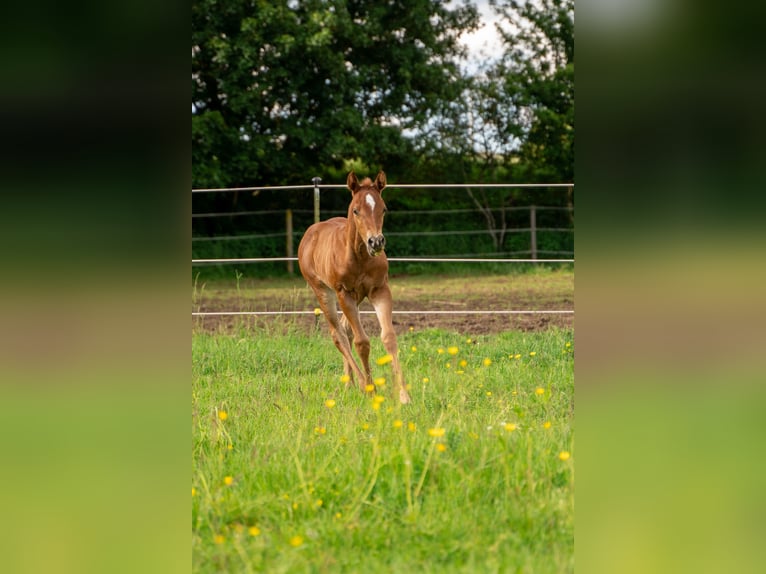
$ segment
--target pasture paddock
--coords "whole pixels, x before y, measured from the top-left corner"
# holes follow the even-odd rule
[[[452,311],[506,309],[574,310],[574,273],[571,267],[540,267],[527,271],[496,274],[402,276],[392,275],[390,282],[395,311],[439,310]],[[316,307],[315,297],[302,278],[242,278],[238,280],[219,280],[196,282],[192,291],[192,311],[309,311]],[[460,333],[487,334],[513,330],[526,332],[543,330],[553,327],[573,329],[574,317],[570,314],[530,315],[452,315],[400,314],[394,313],[393,326],[398,336],[413,329],[439,328]],[[193,331],[201,333],[235,333],[245,330],[309,333],[318,328],[327,334],[326,321],[310,316],[285,316],[216,316],[192,317]],[[380,333],[374,314],[361,314],[363,326],[372,337]],[[368,302],[359,306],[362,311],[373,311]]]
[[[303,315],[284,318],[194,318],[192,409],[192,551],[194,572],[515,572],[554,573],[574,571],[574,402],[572,316],[394,316],[402,364],[414,403],[400,406],[387,379],[375,396],[344,387],[338,354],[326,337],[323,318]],[[543,269],[528,273],[463,277],[391,277],[395,307],[500,308],[565,308],[572,305],[573,271]],[[193,308],[312,309],[313,295],[302,280],[243,280],[195,286]],[[386,352],[370,325],[373,378],[389,378],[390,368],[374,362]],[[524,323],[546,318],[549,324]],[[435,329],[425,321],[443,322]],[[376,324],[373,314],[362,318]]]

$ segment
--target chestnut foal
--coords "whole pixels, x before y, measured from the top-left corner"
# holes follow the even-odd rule
[[[367,297],[374,308],[381,327],[381,338],[387,353],[391,356],[395,390],[398,390],[400,403],[410,403],[399,360],[397,342],[392,323],[392,297],[388,282],[388,261],[384,251],[385,239],[382,233],[383,220],[387,209],[380,193],[386,186],[386,177],[383,171],[379,172],[374,182],[367,178],[359,182],[353,171],[347,176],[347,186],[352,194],[347,217],[337,217],[310,225],[301,241],[298,250],[299,267],[303,276],[315,293],[320,307],[328,321],[333,342],[343,356],[345,374],[349,376],[349,384],[357,381],[363,392],[372,382],[369,360],[370,341],[361,324],[358,306]],[[351,346],[352,342],[364,368],[363,372],[352,355]],[[340,306],[342,317],[338,313],[336,303]]]

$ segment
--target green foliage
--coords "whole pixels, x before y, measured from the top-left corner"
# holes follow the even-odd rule
[[[194,572],[232,571],[499,572],[571,572],[574,560],[574,444],[572,332],[555,330],[530,334],[513,332],[478,338],[433,330],[400,336],[401,358],[414,402],[402,408],[384,383],[376,400],[355,388],[345,389],[339,379],[343,369],[339,355],[327,336],[282,335],[242,332],[240,336],[193,336],[192,434],[192,555]],[[390,377],[389,368],[373,365],[374,377]],[[385,353],[379,340],[373,340],[372,358]]]
[[[476,8],[466,5],[450,8],[441,3],[424,0],[401,2],[326,0],[259,2],[236,0],[222,6],[214,0],[195,0],[192,4],[193,185],[199,187],[223,183],[228,185],[267,182],[272,185],[304,183],[313,175],[323,175],[357,157],[376,166],[386,165],[395,174],[398,165],[411,163],[412,145],[402,134],[402,130],[416,130],[440,101],[455,96],[453,78],[458,76],[455,60],[464,50],[457,40],[460,33],[476,26]],[[225,170],[215,170],[215,161],[226,162]]]
[[[516,0],[490,0],[504,24],[498,28],[507,47],[502,59],[490,74],[497,86],[497,97],[511,113],[498,121],[498,130],[501,136],[519,138],[519,175],[526,181],[574,181],[574,0],[541,0],[537,2],[520,2]]]

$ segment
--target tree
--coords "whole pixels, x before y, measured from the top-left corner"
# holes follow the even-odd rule
[[[500,99],[511,113],[508,117],[498,117],[498,130],[508,141],[518,137],[520,142],[518,152],[522,174],[531,181],[568,182],[574,180],[574,0],[490,0],[490,4],[502,19],[497,28],[506,46],[506,51],[491,74],[497,84]]]
[[[531,0],[524,2],[512,0],[491,0],[490,4],[500,17],[497,27],[505,47],[499,58],[487,62],[463,82],[461,96],[454,101],[444,102],[439,114],[429,125],[422,152],[434,165],[434,171],[448,175],[451,181],[488,183],[506,181],[552,183],[572,182],[574,175],[574,0]],[[507,210],[517,205],[543,204],[554,205],[572,204],[571,187],[567,196],[554,189],[529,191],[520,189],[489,192],[480,186],[465,189],[471,201],[481,212],[496,251],[503,248],[510,223]]]
[[[230,0],[222,5],[214,0],[192,0],[192,166],[194,186],[223,186],[307,182],[312,176],[339,169],[345,161],[361,158],[370,165],[403,170],[414,161],[414,142],[402,134],[418,131],[444,100],[456,99],[455,83],[460,78],[455,61],[465,51],[457,39],[462,32],[476,27],[476,9],[467,3],[451,9],[434,0],[306,0],[302,1]]]

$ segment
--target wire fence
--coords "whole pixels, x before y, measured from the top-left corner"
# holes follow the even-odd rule
[[[500,215],[524,211],[530,211],[529,225],[503,229],[474,229],[403,231],[387,231],[385,235],[401,237],[478,236],[499,234],[507,235],[530,234],[530,248],[526,250],[496,251],[489,253],[466,253],[437,256],[419,256],[387,257],[391,263],[540,264],[574,264],[573,251],[537,248],[538,233],[574,233],[573,227],[538,226],[536,220],[537,213],[547,211],[574,211],[574,206],[527,206],[503,206],[491,209],[491,213]],[[320,184],[315,177],[313,185],[263,186],[228,188],[204,188],[192,189],[192,194],[305,190],[314,190],[314,209],[249,210],[194,213],[191,219],[210,220],[217,218],[262,217],[272,218],[282,216],[287,225],[284,231],[266,233],[208,236],[192,236],[192,243],[209,244],[217,242],[247,242],[285,238],[287,256],[251,257],[201,257],[192,259],[192,266],[250,264],[286,262],[290,273],[297,258],[292,251],[293,239],[304,232],[292,229],[292,215],[307,216],[313,213],[315,222],[319,220],[319,199],[321,190],[346,189],[346,185]],[[541,310],[527,309],[501,310],[478,310],[394,310],[396,315],[574,315],[574,309]],[[458,188],[526,188],[530,189],[549,188],[574,189],[574,183],[552,184],[390,184],[386,188],[415,188],[419,189]],[[197,311],[192,313],[193,317],[310,315],[318,315],[317,310],[292,311],[281,310],[277,311]],[[486,214],[484,210],[476,208],[411,210],[397,212],[396,217],[448,216],[459,217],[470,214]],[[324,216],[345,216],[346,210],[325,210]],[[540,257],[540,255],[557,255],[570,257]],[[359,311],[363,314],[374,314],[374,311]]]
[[[447,263],[562,263],[574,263],[574,259],[510,259],[488,258],[472,258],[450,257],[435,258],[433,257],[387,257],[388,262]],[[265,258],[231,258],[209,259],[192,259],[192,265],[197,265],[212,264],[219,265],[223,264],[258,263],[289,261],[297,261],[298,257],[267,257]]]
[[[392,310],[393,315],[537,315],[574,314],[574,310]],[[253,316],[304,315],[319,315],[324,313],[313,311],[224,311],[220,312],[192,312],[192,316]],[[375,315],[375,311],[365,311],[360,310],[359,314]],[[337,310],[339,314],[343,314],[341,310]]]

